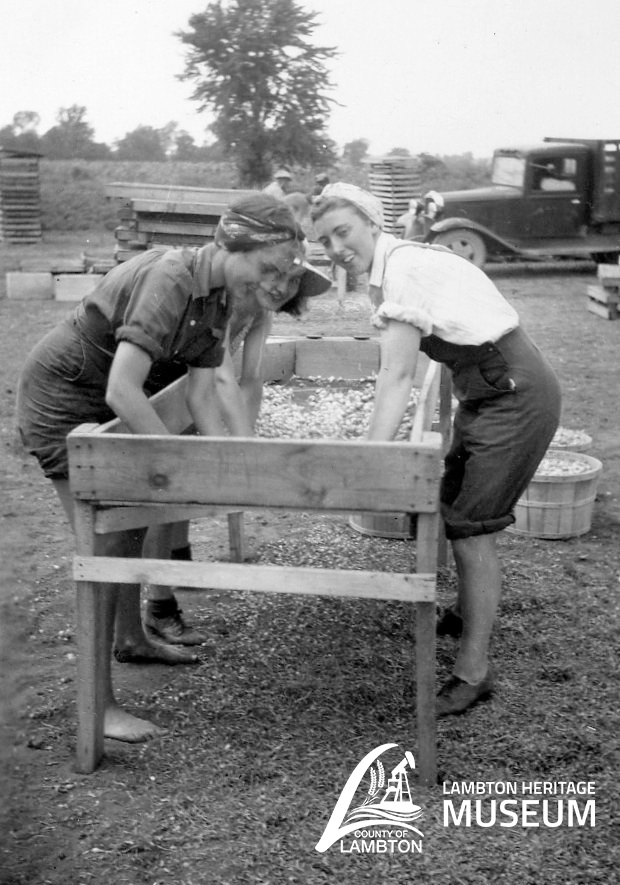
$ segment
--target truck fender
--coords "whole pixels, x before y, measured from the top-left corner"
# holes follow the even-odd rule
[[[480,235],[484,240],[489,252],[508,252],[514,254],[519,254],[519,249],[509,242],[498,236],[491,230],[469,218],[461,217],[448,217],[435,222],[428,231],[425,238],[425,242],[432,242],[438,234],[452,230],[461,229],[465,228],[474,231]]]

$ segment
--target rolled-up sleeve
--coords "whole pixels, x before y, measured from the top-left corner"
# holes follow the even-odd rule
[[[430,335],[433,329],[433,321],[427,300],[428,292],[422,284],[414,262],[412,262],[412,250],[401,249],[394,252],[388,259],[382,285],[383,300],[373,314],[372,323],[379,328],[385,327],[387,320],[409,323],[419,329],[424,336]]]
[[[155,361],[166,359],[170,354],[172,343],[182,321],[192,289],[192,277],[186,269],[165,260],[141,269],[134,279],[130,297],[124,312],[122,323],[116,328],[116,341],[127,341],[141,348]]]

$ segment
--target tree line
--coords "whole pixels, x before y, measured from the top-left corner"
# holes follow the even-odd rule
[[[11,123],[0,128],[0,148],[35,151],[50,159],[211,162],[232,161],[241,187],[257,187],[269,180],[276,166],[289,165],[324,171],[338,166],[361,167],[368,153],[369,141],[360,137],[344,145],[341,153],[328,133],[329,112],[336,101],[327,62],[338,57],[337,47],[316,45],[313,40],[318,14],[304,9],[294,0],[215,0],[202,12],[191,15],[186,29],[175,33],[185,47],[185,68],[177,77],[193,84],[192,100],[198,103],[197,113],[209,112],[213,122],[204,130],[210,132],[211,142],[200,145],[173,121],[161,128],[140,125],[110,145],[94,141],[94,130],[88,121],[86,107],[76,104],[59,109],[55,125],[39,136],[40,117],[36,111],[19,110]],[[425,154],[419,156],[424,171],[442,180],[442,159]],[[396,147],[389,153],[409,155],[408,148]],[[471,183],[479,184],[475,167]]]
[[[221,142],[198,145],[192,136],[172,121],[162,128],[140,125],[110,145],[94,140],[94,130],[87,120],[86,107],[74,105],[58,111],[56,125],[40,135],[38,131],[40,117],[35,111],[19,111],[14,115],[12,123],[0,127],[0,148],[37,153],[50,160],[92,160],[159,162],[219,163],[230,160],[230,156]],[[453,156],[437,156],[423,152],[415,156],[422,179],[430,187],[472,187],[488,183],[489,161],[474,158],[470,153]],[[361,169],[369,155],[370,142],[364,138],[357,138],[345,144],[341,152],[333,154],[328,162],[321,164],[321,169]],[[407,148],[395,147],[387,153],[391,156],[414,156]]]
[[[190,134],[180,129],[174,121],[160,128],[141,124],[110,145],[94,140],[94,129],[88,121],[86,107],[78,105],[58,109],[55,125],[41,135],[38,131],[41,116],[35,111],[19,111],[14,115],[12,123],[0,127],[0,147],[11,150],[36,152],[52,160],[81,160],[159,161],[174,160],[186,162],[200,162],[223,159],[223,148],[217,144],[198,146]]]

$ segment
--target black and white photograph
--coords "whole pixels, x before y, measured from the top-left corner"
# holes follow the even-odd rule
[[[615,0],[357,0],[3,0],[0,33],[0,489],[0,885],[513,885],[609,885],[616,880],[620,851],[612,830],[620,795],[620,113],[620,10]]]

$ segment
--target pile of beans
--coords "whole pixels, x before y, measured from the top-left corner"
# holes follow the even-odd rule
[[[322,386],[314,388],[308,393],[296,387],[265,386],[262,403],[256,427],[257,435],[264,438],[307,439],[333,439],[342,440],[363,438],[367,432],[374,401],[374,382],[361,383],[355,388]],[[419,390],[413,388],[408,407],[396,439],[407,440],[410,434],[415,407],[419,397]]]
[[[574,430],[560,426],[556,432],[551,443],[551,447],[567,449],[589,446],[592,441],[591,437],[583,430]]]
[[[547,453],[540,463],[536,471],[536,475],[553,476],[570,476],[577,475],[589,472],[592,468],[588,462],[577,459],[568,458],[559,452],[554,452],[549,449]]]

